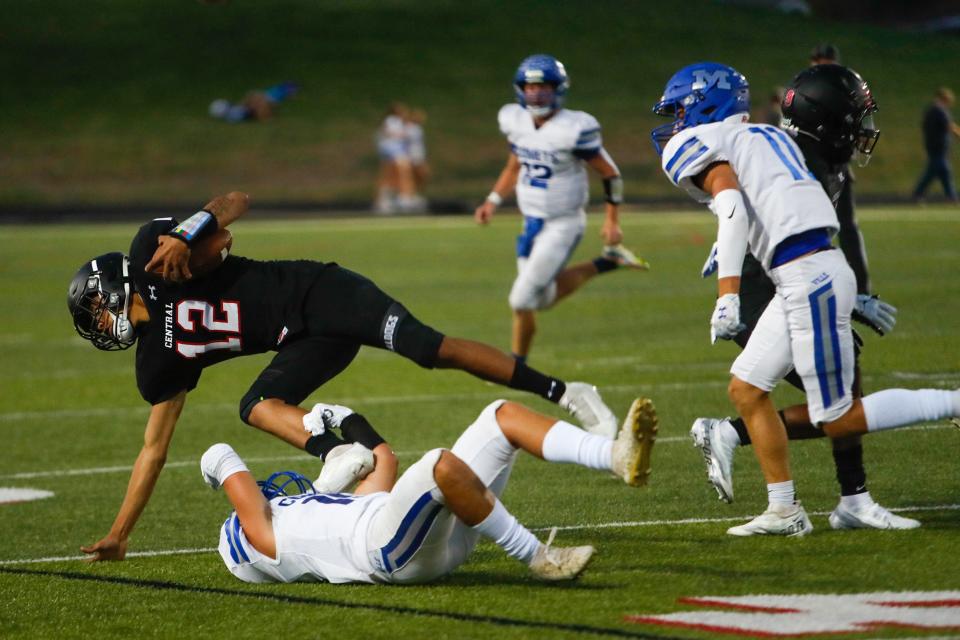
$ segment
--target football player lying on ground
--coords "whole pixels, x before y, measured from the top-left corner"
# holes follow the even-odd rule
[[[662,167],[671,182],[708,207],[718,217],[718,297],[710,322],[712,339],[732,339],[745,328],[740,317],[740,287],[744,257],[748,249],[759,259],[777,291],[732,367],[728,395],[745,422],[767,485],[769,506],[765,512],[748,523],[728,529],[730,535],[807,535],[813,528],[796,495],[789,464],[786,430],[768,393],[793,368],[803,381],[810,420],[832,438],[850,436],[960,415],[960,391],[887,389],[858,398],[851,394],[855,369],[851,318],[856,299],[856,278],[846,260],[830,243],[840,226],[830,199],[808,168],[795,141],[779,128],[748,123],[749,91],[745,76],[725,65],[703,61],[681,69],[669,80],[654,112],[674,120],[651,131],[655,147],[662,156]],[[851,143],[863,153],[871,152],[878,133],[871,129],[868,110],[858,114]]]
[[[69,287],[68,304],[77,332],[101,350],[120,350],[137,344],[136,377],[141,396],[152,405],[141,451],[135,463],[122,505],[107,537],[82,549],[96,560],[124,558],[130,532],[147,503],[164,464],[170,441],[188,392],[196,386],[204,368],[234,357],[271,351],[279,352],[240,401],[240,419],[320,458],[343,442],[329,430],[312,436],[304,431],[304,423],[317,420],[298,404],[349,365],[363,344],[394,351],[426,368],[456,368],[488,380],[543,396],[570,411],[585,427],[613,437],[617,429],[616,419],[590,384],[562,381],[540,373],[487,344],[443,335],[416,318],[367,278],[334,264],[311,261],[259,261],[228,255],[218,267],[194,278],[189,265],[193,246],[204,265],[217,255],[227,226],[248,210],[247,194],[235,192],[216,198],[181,224],[171,218],[156,219],[140,228],[132,243],[129,256],[110,252],[82,265]],[[342,435],[373,449],[379,443],[362,424]],[[396,464],[395,460],[379,460],[381,466]]]
[[[869,114],[868,130],[874,131],[872,117],[877,107],[868,85],[855,71],[837,64],[812,66],[798,74],[784,93],[782,108],[784,130],[794,137],[809,168],[834,203],[840,227],[838,234],[839,244],[856,277],[858,291],[853,318],[869,326],[881,336],[892,330],[896,322],[896,308],[871,295],[864,244],[854,213],[849,162],[854,153],[855,126]],[[840,502],[828,519],[834,529],[864,528],[909,529],[920,527],[920,521],[896,515],[875,502],[867,488],[861,436],[831,439],[833,457],[841,493]],[[737,446],[750,446],[751,442],[743,418],[731,419],[698,418],[692,426],[691,436],[707,462],[708,478],[724,502],[733,502],[732,460]],[[759,261],[748,253],[743,264],[740,289],[740,318],[747,328],[733,338],[741,348],[745,347],[763,311],[776,294],[776,287],[765,274]],[[806,405],[795,405],[779,412],[790,440],[826,437],[826,433],[811,424]],[[856,334],[853,393],[857,397],[863,397],[859,364],[861,342]],[[707,278],[717,267],[715,249],[704,266],[703,275]],[[802,392],[804,386],[794,370],[784,379]]]
[[[228,444],[213,444],[201,458],[202,477],[214,489],[222,485],[235,510],[221,526],[219,551],[230,572],[246,582],[280,582],[311,581],[408,584],[429,582],[450,573],[466,561],[481,535],[491,539],[512,557],[528,565],[535,578],[554,581],[576,579],[593,556],[593,546],[552,548],[553,531],[545,545],[507,511],[498,498],[505,489],[518,449],[548,461],[574,463],[593,469],[611,471],[633,486],[649,472],[649,456],[658,424],[651,401],[637,398],[633,403],[615,440],[584,432],[572,425],[535,412],[519,404],[498,400],[487,406],[450,449],[431,449],[397,480],[395,467],[377,467],[350,493],[316,493],[299,474],[277,473],[259,487],[238,454]],[[329,415],[349,415],[349,408],[326,406]],[[273,481],[277,476],[293,478],[293,482],[278,487]]]

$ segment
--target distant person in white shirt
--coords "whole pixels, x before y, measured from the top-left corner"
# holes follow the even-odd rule
[[[412,165],[408,147],[406,122],[409,112],[408,106],[398,102],[391,105],[377,133],[377,147],[380,160],[380,169],[377,182],[377,193],[374,207],[375,213],[388,214],[418,211],[424,209],[425,203],[417,194]]]
[[[553,532],[545,545],[509,513],[500,501],[519,449],[548,461],[570,463],[614,473],[631,486],[645,484],[657,426],[656,414],[650,400],[636,399],[615,440],[587,433],[568,423],[545,416],[516,403],[498,400],[487,406],[450,449],[432,449],[397,478],[395,465],[375,466],[351,494],[329,485],[317,492],[304,477],[288,472],[273,475],[259,488],[244,463],[228,444],[213,445],[200,459],[204,480],[215,489],[222,485],[235,509],[221,527],[219,551],[228,569],[241,580],[254,583],[307,581],[408,584],[429,582],[452,572],[467,560],[481,535],[490,539],[512,557],[526,564],[535,578],[551,581],[575,579],[585,568],[594,552],[593,546],[552,547]],[[353,413],[346,407],[325,404],[324,414],[341,421]]]
[[[519,208],[524,217],[523,231],[517,240],[518,275],[509,294],[509,303],[513,312],[512,351],[517,360],[526,361],[536,329],[536,312],[551,307],[595,276],[623,266],[645,270],[650,266],[621,245],[623,237],[619,222],[619,207],[623,198],[623,183],[617,166],[603,147],[599,123],[591,114],[562,108],[570,82],[563,64],[550,55],[536,54],[523,60],[515,73],[514,84],[517,103],[503,105],[498,115],[499,126],[511,146],[507,162],[486,200],[475,211],[475,218],[480,225],[488,223],[499,205],[515,188]],[[566,266],[585,229],[589,186],[584,164],[593,168],[603,179],[607,212],[600,232],[605,246],[600,256],[594,260]]]

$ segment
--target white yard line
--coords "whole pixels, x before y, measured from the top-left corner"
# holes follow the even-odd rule
[[[84,468],[35,471],[0,475],[0,480],[19,480],[50,477],[79,476],[129,472],[133,469],[131,465],[119,465]],[[246,462],[299,461],[307,461],[316,460],[311,456],[305,454],[257,457],[245,457]],[[958,428],[950,424],[935,423],[916,425],[888,432],[892,434],[902,433],[910,431],[937,431]],[[660,437],[656,441],[661,444],[690,443],[689,435],[674,436]],[[177,468],[188,467],[199,464],[197,460],[167,462],[164,468]],[[396,451],[396,455],[400,457],[414,457],[422,455],[425,451]]]
[[[633,528],[655,526],[674,526],[712,524],[749,520],[753,514],[726,517],[710,518],[689,518],[669,520],[626,521],[556,526],[557,530],[591,530],[615,528]],[[133,552],[127,553],[127,558],[142,557],[152,557],[187,554],[213,553],[218,549],[212,548],[189,548]],[[77,555],[67,556],[0,560],[0,566],[86,560],[88,556]],[[908,513],[912,512],[951,511],[960,510],[960,504],[942,504],[944,505],[910,506],[890,509],[891,511]],[[808,513],[812,516],[828,516],[830,511],[820,511]],[[532,531],[548,531],[554,527],[541,527]]]

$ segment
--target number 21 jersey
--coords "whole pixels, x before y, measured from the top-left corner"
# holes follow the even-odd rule
[[[697,200],[712,206],[712,196],[697,187],[693,179],[715,162],[729,162],[737,178],[747,209],[749,225],[749,250],[768,270],[775,247],[787,238],[805,231],[822,228],[834,233],[840,226],[830,198],[805,163],[802,153],[788,133],[776,127],[750,123],[719,122],[696,126],[681,131],[668,142],[662,156],[662,168],[670,180]]]

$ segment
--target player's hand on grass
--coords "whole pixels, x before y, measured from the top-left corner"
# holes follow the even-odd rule
[[[856,300],[852,318],[866,325],[882,336],[893,330],[897,320],[897,308],[881,300],[876,296],[872,296],[865,294],[858,294]]]
[[[621,244],[623,240],[623,234],[619,224],[606,219],[605,220],[601,229],[601,236],[605,245],[611,246]]]
[[[475,221],[480,224],[488,224],[492,218],[497,207],[494,203],[486,199],[482,204],[477,207],[474,214]]]
[[[740,302],[738,294],[729,293],[720,296],[717,300],[711,320],[711,343],[716,343],[717,339],[731,340],[747,327],[740,320]]]
[[[88,555],[87,561],[116,561],[123,560],[126,554],[127,544],[127,540],[121,540],[111,535],[109,535],[90,546],[82,546],[81,551]]]
[[[158,239],[158,247],[151,259],[145,267],[145,271],[161,274],[164,280],[177,283],[187,281],[193,277],[189,267],[191,249],[185,242],[167,235],[160,235]]]

